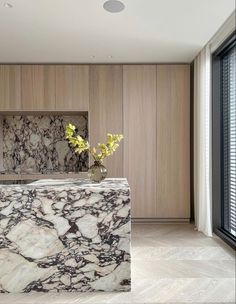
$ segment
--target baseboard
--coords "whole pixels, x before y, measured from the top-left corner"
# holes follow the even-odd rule
[[[190,219],[188,218],[132,218],[131,222],[132,221],[134,223],[144,223],[142,224],[148,223],[146,224],[155,223],[185,223],[189,223],[190,221]]]

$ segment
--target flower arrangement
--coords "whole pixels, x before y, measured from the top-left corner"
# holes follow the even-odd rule
[[[85,151],[88,151],[94,159],[94,165],[90,167],[88,172],[91,179],[96,182],[100,181],[105,178],[107,174],[107,170],[102,164],[103,160],[107,157],[112,155],[116,150],[119,146],[119,142],[123,139],[123,134],[113,134],[107,133],[107,139],[106,143],[98,143],[97,147],[90,147],[89,142],[84,139],[78,134],[76,132],[76,127],[69,123],[66,127],[65,135],[70,144],[74,149],[76,153],[80,154]]]
[[[105,158],[113,154],[119,146],[119,142],[123,139],[123,135],[112,134],[108,133],[107,136],[107,141],[104,145],[104,143],[98,143],[97,147],[95,148],[96,147],[91,148],[89,142],[82,138],[80,135],[76,134],[76,127],[73,125],[69,123],[66,127],[66,138],[74,149],[76,153],[80,154],[85,151],[88,151],[92,156],[95,161],[102,162],[104,158]]]

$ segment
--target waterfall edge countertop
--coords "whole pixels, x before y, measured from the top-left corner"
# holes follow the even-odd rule
[[[131,286],[130,269],[130,239],[131,229],[130,206],[130,190],[126,179],[107,179],[98,184],[88,180],[74,179],[67,179],[63,180],[41,180],[27,184],[19,185],[0,185],[0,292],[25,292],[36,291],[40,292],[55,291],[129,291]]]

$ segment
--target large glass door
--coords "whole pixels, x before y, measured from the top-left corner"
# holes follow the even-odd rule
[[[236,46],[231,46],[223,54],[221,58],[221,64],[222,66],[221,71],[222,99],[222,170],[223,174],[222,178],[223,186],[223,198],[222,202],[223,220],[223,227],[226,231],[236,237]]]

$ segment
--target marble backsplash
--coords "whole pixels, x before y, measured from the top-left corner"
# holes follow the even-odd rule
[[[46,174],[56,172],[86,172],[89,164],[88,153],[84,153],[79,156],[70,148],[65,137],[65,127],[69,121],[78,127],[78,132],[83,138],[88,138],[88,117],[85,113],[71,116],[58,115],[22,116],[4,116],[1,118],[0,131],[3,134],[0,137],[2,148],[0,152],[2,155],[2,169],[7,172],[24,173],[41,173]]]

